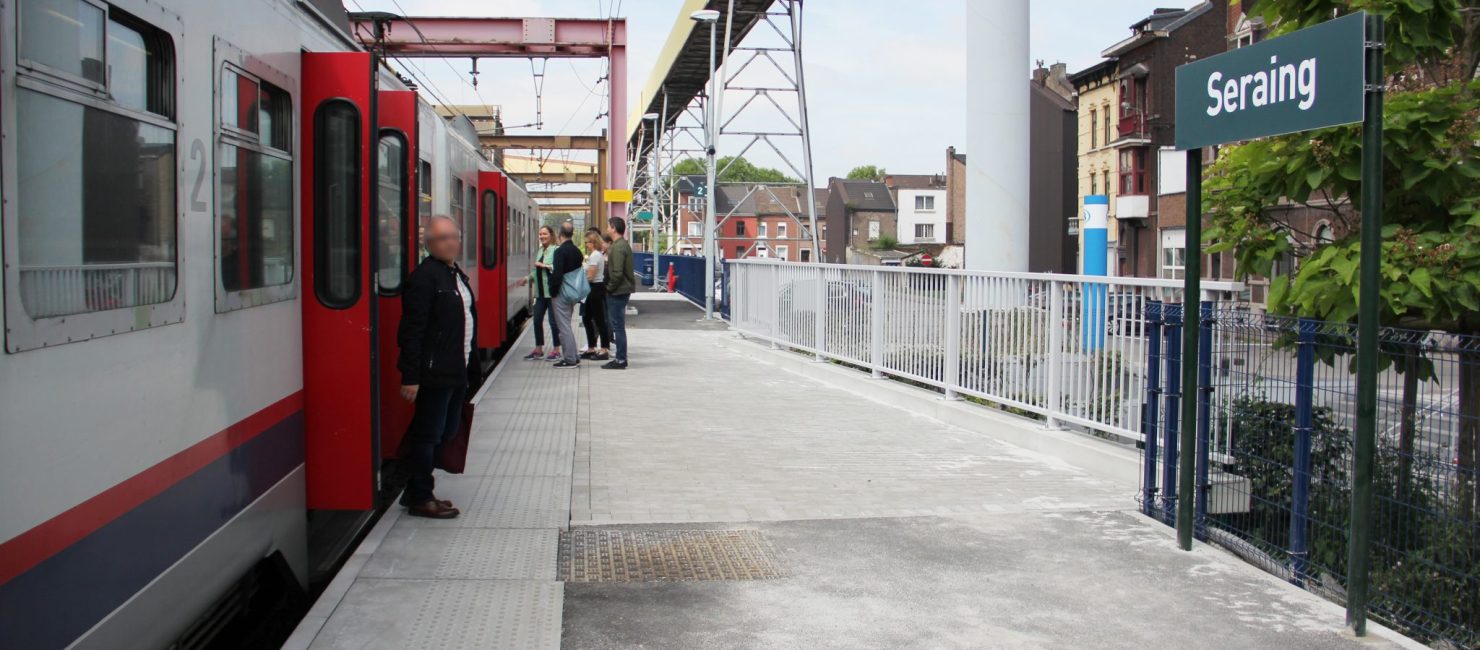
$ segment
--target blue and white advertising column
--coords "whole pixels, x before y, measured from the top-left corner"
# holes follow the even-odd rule
[[[1084,208],[1081,220],[1083,236],[1083,275],[1105,277],[1108,271],[1107,257],[1108,219],[1109,200],[1107,195],[1086,195],[1084,199]],[[1107,286],[1103,284],[1087,285],[1083,295],[1083,345],[1086,352],[1102,349],[1104,336],[1107,329]]]

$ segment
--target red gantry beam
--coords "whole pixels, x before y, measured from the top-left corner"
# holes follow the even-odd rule
[[[625,56],[626,36],[625,21],[621,19],[525,18],[394,17],[388,14],[350,14],[349,19],[357,40],[367,47],[375,44],[375,22],[381,23],[386,30],[382,45],[385,55],[393,57],[418,57],[599,58],[620,52]]]
[[[628,189],[627,132],[627,78],[626,27],[624,19],[438,17],[403,17],[388,13],[351,13],[347,16],[355,38],[368,49],[378,48],[381,54],[388,57],[459,58],[609,58],[608,146],[604,154],[608,157],[603,188]],[[627,203],[611,203],[608,214],[626,218]]]

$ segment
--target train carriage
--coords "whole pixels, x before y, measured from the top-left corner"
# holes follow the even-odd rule
[[[384,502],[384,470],[409,422],[410,406],[396,398],[395,335],[401,281],[420,259],[419,220],[436,212],[456,217],[466,232],[463,264],[474,278],[486,348],[504,345],[530,301],[517,280],[528,272],[538,214],[522,188],[479,153],[476,134],[444,120],[349,38],[341,6],[319,0],[19,0],[0,6],[0,177],[4,347],[0,355],[0,648],[152,647],[203,642],[233,613],[231,596],[271,572],[300,589],[335,563]]]

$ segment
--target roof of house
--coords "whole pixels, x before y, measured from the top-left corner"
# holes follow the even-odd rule
[[[1089,81],[1112,74],[1117,64],[1117,59],[1112,57],[1103,59],[1099,62],[1083,70],[1073,73],[1068,78],[1077,86]]]
[[[883,182],[890,190],[909,189],[913,190],[926,189],[945,190],[945,175],[921,174],[899,174],[885,176]]]
[[[789,185],[763,185],[757,187],[753,197],[758,215],[785,215],[804,216],[806,212],[805,205],[801,203],[799,197],[799,186]]]
[[[1142,19],[1131,26],[1133,33],[1130,37],[1104,50],[1101,56],[1108,57],[1117,57],[1153,41],[1167,36],[1172,32],[1188,24],[1212,9],[1212,2],[1203,2],[1188,9],[1157,9],[1150,15]]]
[[[856,211],[896,211],[896,206],[890,192],[883,183],[872,181],[856,181],[833,178],[830,182],[834,191],[839,192],[844,204]]]
[[[1055,106],[1064,111],[1073,112],[1077,110],[1076,105],[1055,91],[1042,85],[1029,81],[1033,92],[1044,98]]]
[[[755,216],[757,212],[755,194],[750,191],[752,183],[718,183],[715,198],[715,210],[718,218],[723,218],[727,216]]]
[[[826,206],[831,192],[828,188],[816,188],[812,190],[814,199],[816,206],[816,212],[819,218],[825,216]]]

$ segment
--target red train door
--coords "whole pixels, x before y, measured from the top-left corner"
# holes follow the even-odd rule
[[[372,283],[369,217],[375,197],[371,192],[373,127],[376,123],[370,54],[357,52],[303,53],[300,121],[302,137],[302,311],[306,439],[307,506],[311,509],[365,510],[373,508],[378,476],[376,387],[377,355],[376,289]]]
[[[478,175],[478,217],[480,235],[477,273],[480,279],[478,286],[479,322],[477,335],[481,348],[496,349],[502,346],[507,333],[506,321],[508,293],[506,253],[508,242],[504,241],[507,231],[507,177],[499,173],[480,171]]]
[[[401,286],[409,271],[415,267],[418,248],[412,217],[416,213],[417,121],[417,97],[413,90],[382,90],[377,93],[378,98],[377,203],[378,215],[376,219],[377,263],[376,283],[377,301],[380,438],[380,458],[397,457],[400,443],[411,421],[415,407],[399,397],[400,374],[396,367],[398,352],[396,336],[402,311]]]

